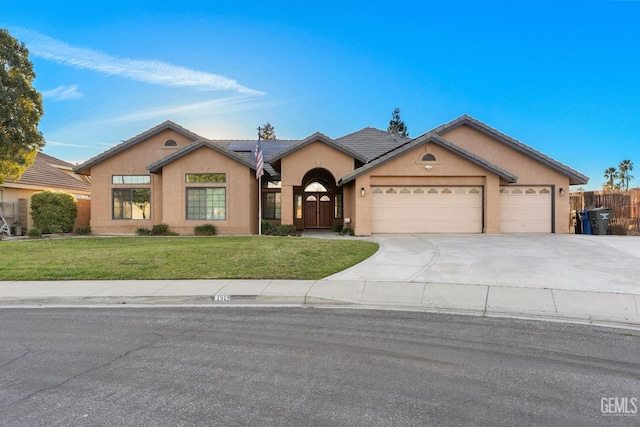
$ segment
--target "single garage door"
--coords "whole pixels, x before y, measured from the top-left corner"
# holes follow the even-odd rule
[[[409,187],[376,186],[371,188],[372,198],[372,233],[482,233],[483,219],[483,199],[481,186],[457,186],[441,187],[431,186]]]
[[[550,233],[552,230],[552,216],[551,187],[520,187],[502,186],[500,192],[500,227],[502,233]]]

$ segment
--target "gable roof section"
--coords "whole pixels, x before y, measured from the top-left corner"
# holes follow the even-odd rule
[[[368,162],[411,140],[409,137],[404,137],[371,127],[365,127],[365,128],[341,137],[336,138],[336,142],[357,152],[362,154]]]
[[[338,183],[340,185],[346,184],[361,175],[396,158],[397,157],[425,143],[433,143],[451,151],[460,156],[496,174],[511,183],[517,182],[518,177],[512,173],[500,168],[481,158],[459,147],[435,133],[429,132],[381,156],[341,178]]]
[[[309,145],[314,142],[319,141],[363,163],[366,163],[366,158],[361,154],[356,152],[351,149],[319,132],[316,132],[308,137],[282,150],[270,157],[266,159],[270,164],[278,161],[290,154]]]
[[[587,184],[589,180],[588,177],[573,169],[549,157],[544,154],[509,136],[466,114],[465,114],[450,122],[442,125],[430,131],[440,135],[461,126],[466,125],[492,137],[522,153],[531,157],[569,177],[571,185]]]
[[[115,155],[120,153],[133,146],[165,130],[170,129],[194,141],[202,139],[202,137],[171,121],[168,120],[128,140],[121,143],[94,157],[82,164],[74,168],[74,173],[87,174],[91,167]]]
[[[19,180],[15,181],[6,180],[4,186],[10,187],[13,184],[32,186],[44,189],[53,188],[69,191],[74,191],[91,192],[91,185],[60,170],[60,168],[71,170],[72,164],[40,152],[39,151],[33,164],[27,168]]]
[[[201,139],[192,144],[188,145],[168,156],[148,166],[147,168],[150,173],[158,173],[162,167],[202,147],[207,147],[235,161],[244,165],[253,170],[257,169],[256,168],[255,162],[252,162],[230,150],[220,145],[208,140]]]

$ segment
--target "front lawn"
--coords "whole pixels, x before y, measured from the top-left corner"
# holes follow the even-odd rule
[[[156,279],[320,279],[347,268],[367,258],[379,249],[376,243],[358,240],[255,236],[237,237],[99,237],[51,239],[16,241],[0,241],[0,280],[133,280]]]

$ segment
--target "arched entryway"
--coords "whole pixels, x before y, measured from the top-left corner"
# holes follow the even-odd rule
[[[341,218],[342,214],[342,192],[338,189],[334,178],[330,172],[325,169],[317,168],[310,171],[305,175],[301,187],[303,191],[302,197],[304,201],[303,206],[304,228],[332,228],[336,218]]]

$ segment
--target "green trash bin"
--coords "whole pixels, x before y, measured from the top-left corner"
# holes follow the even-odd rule
[[[611,229],[609,224],[611,219],[613,215],[613,209],[609,208],[590,209],[588,214],[591,224],[592,234],[597,235],[608,235],[612,234]]]

